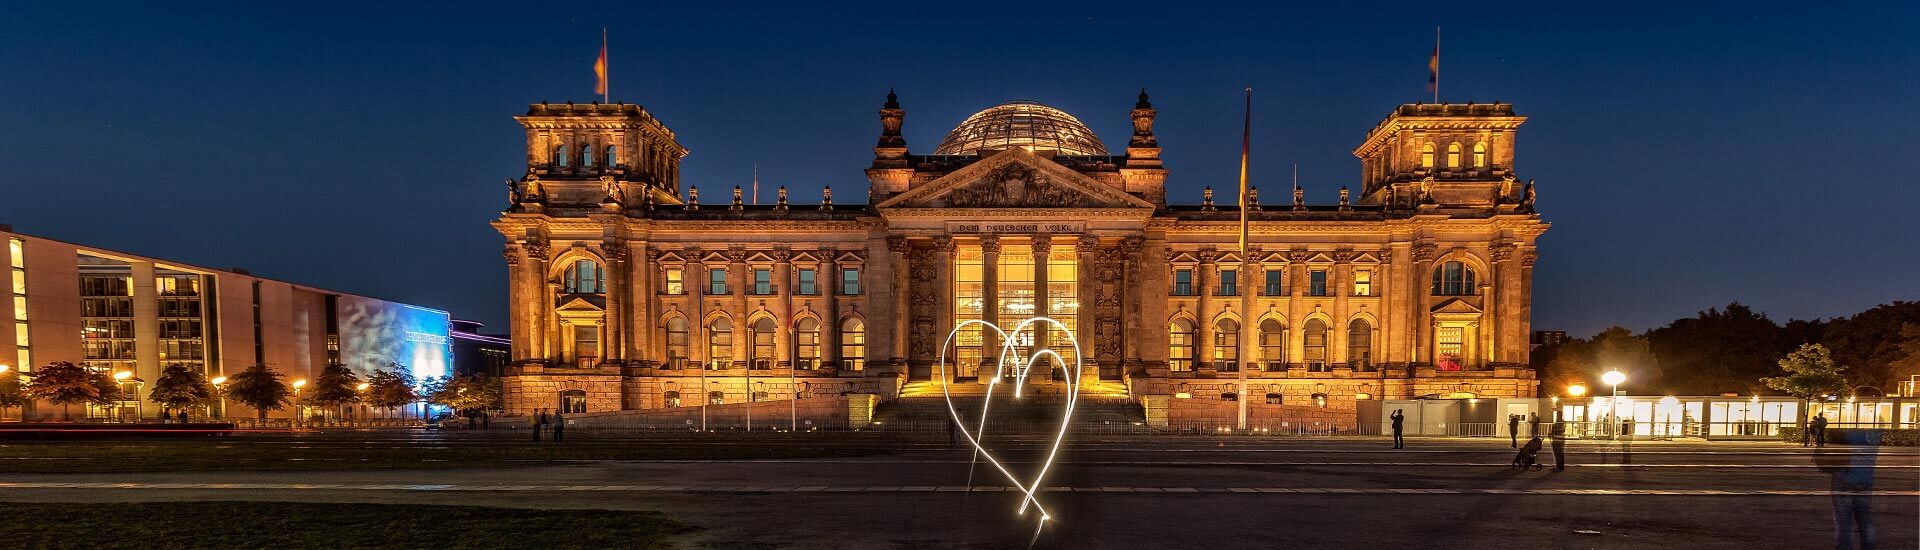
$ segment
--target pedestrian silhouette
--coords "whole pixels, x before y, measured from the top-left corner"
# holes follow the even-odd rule
[[[1529,413],[1528,417],[1529,437],[1537,437],[1539,424],[1538,423],[1537,413]]]
[[[557,443],[564,441],[564,435],[565,421],[563,413],[557,412],[553,418],[554,423],[553,428],[553,441]]]
[[[1566,429],[1566,423],[1562,420],[1557,418],[1550,427],[1549,434],[1552,441],[1551,445],[1554,451],[1556,464],[1555,471],[1564,471],[1566,466],[1566,453],[1565,449]]]
[[[537,409],[534,415],[529,418],[532,425],[532,433],[533,441],[537,442],[541,440],[541,432],[547,420],[545,409]]]
[[[188,424],[188,413],[185,409],[178,412],[177,419],[177,424]]]
[[[1390,417],[1395,449],[1404,449],[1404,444],[1403,430],[1404,428],[1404,416],[1401,409],[1396,409]]]
[[[1826,429],[1828,425],[1828,421],[1823,413],[1818,413],[1813,419],[1810,425],[1811,438],[1815,447],[1823,447],[1826,439]]]
[[[1849,550],[1856,547],[1869,550],[1875,547],[1877,537],[1872,521],[1872,504],[1878,448],[1882,441],[1879,431],[1854,430],[1841,432],[1840,436],[1850,448],[1839,452],[1813,452],[1814,463],[1823,472],[1830,476],[1830,496],[1834,509],[1835,535],[1835,548]]]
[[[946,430],[949,437],[949,448],[957,448],[959,441],[957,430],[957,423],[950,415],[946,422]]]
[[[1519,425],[1521,416],[1516,414],[1510,414],[1508,420],[1508,429],[1510,436],[1510,448],[1518,448],[1517,438]]]
[[[171,420],[171,411],[163,410],[160,416],[160,421],[163,425],[167,423]]]

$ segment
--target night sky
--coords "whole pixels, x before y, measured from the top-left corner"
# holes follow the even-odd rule
[[[1882,7],[1741,4],[1695,12],[1683,1],[1620,8],[1608,3],[1367,5],[1355,8],[1208,8],[1195,3],[885,3],[857,8],[799,1],[755,7],[683,2],[410,5],[404,2],[281,8],[257,4],[168,6],[44,2],[10,6],[0,25],[0,218],[21,232],[423,305],[501,327],[507,306],[500,236],[486,225],[506,203],[501,180],[523,173],[523,133],[512,119],[532,101],[590,101],[601,26],[611,34],[612,98],[642,104],[677,132],[685,147],[684,180],[719,198],[758,167],[767,202],[775,185],[788,184],[795,202],[816,202],[822,185],[834,185],[843,204],[860,200],[885,90],[899,89],[911,150],[925,154],[967,114],[1011,98],[1039,100],[1077,115],[1117,151],[1129,135],[1127,114],[1141,86],[1152,93],[1174,201],[1198,203],[1201,186],[1234,187],[1243,86],[1255,87],[1252,179],[1260,187],[1282,189],[1295,162],[1310,202],[1329,203],[1360,174],[1350,149],[1397,104],[1422,101],[1434,25],[1443,27],[1442,100],[1512,103],[1531,120],[1519,132],[1517,173],[1538,180],[1539,209],[1550,223],[1536,274],[1534,327],[1587,335],[1614,323],[1640,330],[1738,299],[1780,319],[1845,315],[1884,301],[1920,298],[1917,158],[1920,149],[1920,41],[1914,41],[1915,3],[1894,2]]]

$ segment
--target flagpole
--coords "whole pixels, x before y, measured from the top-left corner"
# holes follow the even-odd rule
[[[757,166],[757,162],[753,166],[752,195],[752,204],[757,205],[759,204],[758,199],[758,189]]]
[[[1436,25],[1433,75],[1434,75],[1433,98],[1434,103],[1439,103],[1438,97],[1440,72],[1439,67],[1440,35],[1440,27]]]
[[[608,75],[602,79],[606,84],[602,87],[603,104],[610,103],[610,60],[606,61],[607,66],[604,70]],[[608,44],[606,28],[603,25],[603,44],[602,55],[603,59],[608,58]]]
[[[1240,264],[1235,268],[1240,272],[1236,279],[1236,286],[1244,286],[1246,270],[1249,261],[1248,254],[1248,226],[1249,222],[1248,179],[1247,175],[1250,147],[1251,107],[1251,87],[1246,87],[1245,92],[1245,109],[1243,121],[1243,138],[1239,172],[1239,212],[1240,216],[1239,239]],[[1238,411],[1238,430],[1248,430],[1247,387],[1247,375],[1241,351],[1245,349],[1246,338],[1244,338],[1248,324],[1243,317],[1236,335],[1236,369],[1238,376],[1239,388],[1237,393]],[[1248,297],[1244,289],[1235,289],[1241,292],[1242,298],[1243,312],[1245,312]]]

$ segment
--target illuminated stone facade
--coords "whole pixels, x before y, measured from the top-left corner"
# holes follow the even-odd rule
[[[784,187],[773,204],[745,204],[740,189],[682,188],[677,165],[686,151],[664,125],[636,105],[533,105],[525,116],[527,174],[508,183],[510,206],[493,224],[507,239],[514,361],[507,387],[509,409],[632,410],[858,392],[895,396],[906,383],[936,376],[935,362],[953,327],[969,319],[1007,323],[1042,314],[1071,325],[1087,361],[1086,381],[1143,395],[1235,400],[1244,389],[1256,402],[1352,409],[1354,400],[1457,395],[1531,397],[1537,384],[1527,365],[1532,270],[1538,236],[1548,227],[1532,209],[1533,185],[1513,176],[1514,137],[1523,121],[1507,104],[1398,106],[1354,151],[1364,168],[1356,190],[1341,187],[1337,204],[1306,204],[1298,188],[1272,202],[1252,201],[1248,251],[1238,249],[1240,211],[1231,191],[1216,205],[1210,188],[1201,204],[1168,204],[1153,107],[1143,92],[1130,113],[1134,133],[1115,155],[1073,116],[1029,102],[1000,105],[970,118],[930,155],[911,154],[901,132],[905,113],[891,92],[884,107],[865,203],[789,203]],[[955,380],[975,383],[995,373],[993,334],[963,329],[948,350]],[[1064,337],[1015,335],[1023,351],[1061,344]],[[1055,379],[1059,369],[1037,364],[1035,379]]]

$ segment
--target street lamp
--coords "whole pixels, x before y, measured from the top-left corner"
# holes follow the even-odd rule
[[[366,382],[361,382],[356,387],[356,391],[362,394],[361,397],[361,409],[359,414],[364,417],[369,417],[366,400],[366,394],[370,387],[370,383]]]
[[[121,387],[121,407],[124,407],[124,403],[127,399],[125,386],[130,383],[134,376],[132,371],[123,370],[114,373],[112,377]],[[136,404],[136,421],[142,420],[143,412],[139,399],[137,385],[132,399]]]
[[[1582,384],[1573,384],[1567,387],[1567,392],[1570,397],[1581,397],[1585,395],[1587,391],[1586,386]]]
[[[1672,416],[1679,405],[1679,401],[1676,397],[1669,395],[1661,399],[1659,403],[1661,408],[1665,410],[1667,418],[1664,430],[1668,439],[1672,439]]]
[[[223,376],[217,376],[209,381],[214,387],[215,393],[219,395],[220,403],[219,414],[219,418],[225,419],[225,407],[226,399],[223,386],[227,381],[227,377]]]
[[[1619,397],[1618,386],[1625,381],[1626,376],[1615,368],[1603,374],[1602,381],[1612,387],[1612,402],[1610,405],[1610,415],[1609,431],[1616,430],[1619,423],[1619,413],[1617,409],[1619,404]]]
[[[300,402],[299,395],[302,389],[308,382],[304,379],[298,379],[293,382],[292,386],[294,390],[294,394],[296,407],[296,416],[293,424],[298,425],[302,422],[304,415],[304,406]]]

